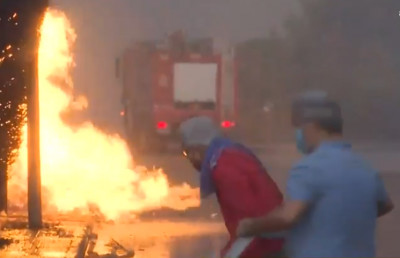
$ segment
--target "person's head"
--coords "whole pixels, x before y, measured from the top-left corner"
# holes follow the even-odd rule
[[[200,171],[203,162],[205,157],[206,152],[211,142],[216,138],[220,136],[221,132],[211,119],[207,117],[194,117],[182,123],[180,127],[180,132],[182,140],[182,150],[184,154],[189,160],[197,171]]]
[[[328,140],[336,140],[341,138],[343,133],[343,121],[340,106],[335,102],[327,98],[326,94],[309,94],[301,95],[301,97],[295,100],[292,106],[292,123],[296,130],[296,142],[299,150],[304,153],[310,153],[318,147],[321,142]]]

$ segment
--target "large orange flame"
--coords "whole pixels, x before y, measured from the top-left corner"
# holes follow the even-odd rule
[[[41,150],[41,167],[43,191],[43,201],[46,211],[69,212],[79,209],[96,206],[108,219],[115,219],[124,213],[135,212],[161,207],[168,207],[176,209],[184,209],[199,205],[198,191],[185,184],[181,186],[170,187],[166,175],[161,171],[148,171],[142,168],[135,168],[129,151],[125,142],[117,136],[107,135],[96,128],[89,122],[72,127],[64,122],[61,115],[71,109],[85,109],[88,103],[84,97],[73,97],[73,86],[70,71],[74,63],[71,48],[76,38],[76,34],[64,13],[50,9],[46,12],[41,31],[41,39],[39,53],[39,63]],[[13,203],[26,204],[27,152],[25,140],[20,150],[20,156],[13,167],[10,182],[10,198]],[[192,198],[179,199],[179,195],[192,196]]]

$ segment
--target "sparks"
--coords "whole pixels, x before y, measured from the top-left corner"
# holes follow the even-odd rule
[[[77,210],[84,211],[99,210],[109,219],[115,219],[124,214],[132,212],[136,213],[150,209],[162,207],[167,207],[183,210],[187,208],[199,205],[198,189],[194,189],[187,185],[170,187],[167,177],[161,170],[149,171],[143,168],[136,168],[132,162],[131,155],[125,142],[117,136],[106,135],[89,122],[76,126],[70,126],[63,120],[61,115],[72,108],[79,110],[85,109],[88,105],[86,98],[73,95],[74,90],[70,73],[74,63],[71,47],[76,39],[76,34],[64,13],[49,8],[45,16],[41,31],[41,39],[39,51],[40,133],[41,163],[42,183],[45,190],[43,198],[45,203],[44,212],[49,213],[54,212],[69,213]],[[26,188],[20,189],[26,181],[27,164],[26,159],[26,141],[20,150],[20,157],[13,167],[12,172],[13,176],[10,182],[10,200],[21,200],[21,194],[26,195]],[[65,92],[56,82],[65,82],[69,89]],[[179,196],[189,196],[192,198],[183,199]]]

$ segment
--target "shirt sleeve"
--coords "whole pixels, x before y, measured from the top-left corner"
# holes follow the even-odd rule
[[[301,166],[297,166],[292,169],[289,174],[289,177],[287,185],[287,193],[289,200],[296,201],[302,201],[310,203],[314,202],[318,196],[320,191],[321,187],[320,173],[314,169],[307,166],[303,165]]]
[[[387,191],[384,185],[384,183],[380,175],[377,172],[376,176],[376,180],[377,194],[377,201],[380,202],[386,203],[388,200],[389,199]]]

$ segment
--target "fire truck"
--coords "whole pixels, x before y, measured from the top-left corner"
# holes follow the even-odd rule
[[[237,73],[234,48],[230,46],[221,40],[209,39],[196,39],[188,40],[181,30],[168,36],[165,40],[157,42],[138,42],[125,51],[119,63],[123,92],[122,100],[124,108],[120,115],[123,115],[128,143],[134,151],[162,151],[178,141],[178,130],[181,123],[194,116],[208,116],[218,123],[223,131],[228,134],[235,130],[237,118]]]

